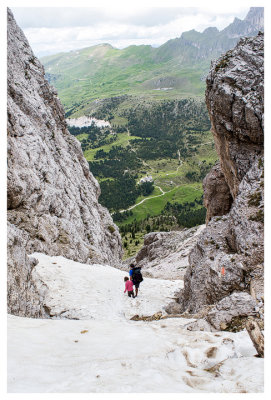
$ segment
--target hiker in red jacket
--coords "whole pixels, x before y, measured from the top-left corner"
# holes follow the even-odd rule
[[[124,294],[127,290],[128,294],[129,298],[130,297],[132,296],[134,299],[135,295],[134,297],[133,285],[133,281],[128,278],[129,277],[124,277],[125,287],[125,289]]]

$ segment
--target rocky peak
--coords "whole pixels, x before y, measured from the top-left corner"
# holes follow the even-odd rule
[[[9,311],[19,314],[37,315],[37,307],[31,311],[31,304],[28,308],[22,303],[18,310],[18,302],[31,280],[31,268],[27,255],[35,251],[51,255],[60,255],[84,263],[101,263],[114,264],[120,262],[122,254],[121,241],[117,226],[113,222],[108,210],[102,207],[98,201],[100,190],[98,183],[89,170],[89,166],[83,155],[80,144],[69,132],[66,125],[63,108],[57,96],[55,89],[50,86],[44,77],[44,69],[33,53],[23,33],[16,23],[10,10],[8,10],[8,175],[7,186],[8,198],[9,244]],[[21,242],[21,251],[14,252],[11,247]],[[34,288],[28,298],[34,298]],[[12,280],[14,273],[17,278]]]
[[[215,27],[209,27],[207,28],[203,31],[204,36],[205,35],[215,34],[215,35],[220,31]]]
[[[260,31],[263,31],[264,29],[264,7],[251,7],[245,19],[245,21],[250,23],[253,26]]]
[[[245,19],[241,21],[239,18],[235,18],[233,22],[227,27],[222,31],[222,34],[226,34],[229,38],[237,38],[241,36],[255,36],[260,31],[264,31],[264,7],[251,7]]]

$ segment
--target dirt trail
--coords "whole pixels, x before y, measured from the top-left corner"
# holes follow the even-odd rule
[[[123,212],[131,210],[144,202],[152,199],[155,198],[163,196],[168,193],[174,190],[177,186],[176,186],[172,189],[166,192],[164,192],[162,188],[159,186],[154,186],[157,187],[162,193],[159,195],[158,195],[146,198],[142,200],[138,203],[126,209],[118,211],[121,213],[123,213]]]

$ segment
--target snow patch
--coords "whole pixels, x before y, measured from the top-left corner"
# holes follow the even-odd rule
[[[33,272],[36,282],[45,292],[45,301],[55,319],[36,319],[8,316],[8,393],[77,393],[90,392],[119,393],[141,392],[152,393],[167,392],[263,392],[263,359],[255,358],[256,353],[247,332],[232,333],[226,332],[188,332],[184,327],[190,319],[172,318],[149,322],[129,320],[133,314],[150,315],[163,309],[176,289],[180,287],[182,281],[174,281],[145,278],[140,287],[139,296],[136,300],[125,295],[123,278],[127,273],[109,266],[99,265],[85,265],[60,257],[51,257],[38,253],[33,253],[39,261]]]
[[[109,127],[111,127],[110,123],[108,121],[102,120],[97,119],[93,117],[82,116],[82,117],[70,119],[66,119],[68,126],[80,127],[90,126],[93,124],[100,128],[108,126]]]

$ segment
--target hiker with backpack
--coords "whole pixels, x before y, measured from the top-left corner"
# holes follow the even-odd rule
[[[132,281],[135,287],[135,297],[137,297],[138,293],[138,291],[140,284],[143,280],[143,278],[141,272],[141,267],[137,267],[133,264],[130,265],[130,270],[129,272],[130,278]]]

